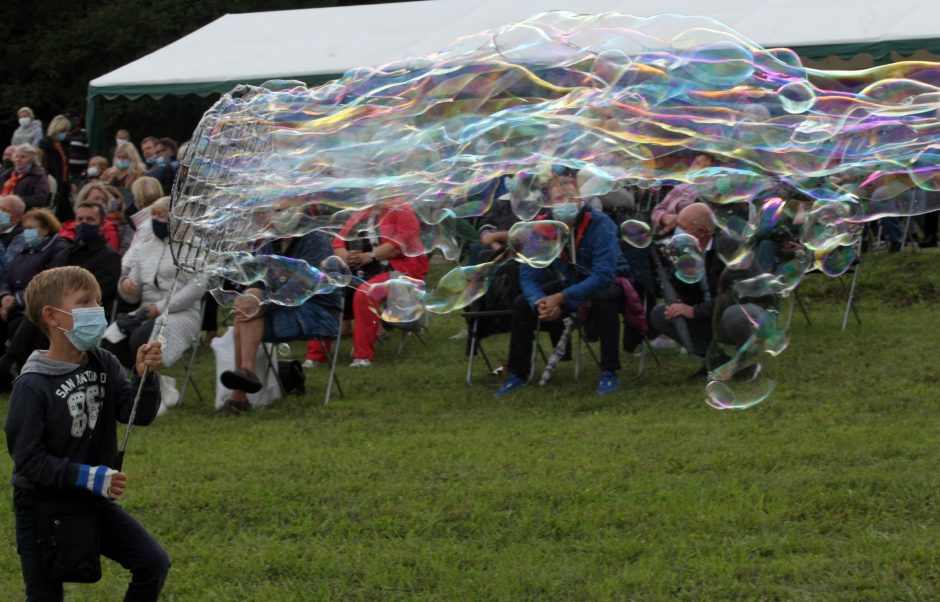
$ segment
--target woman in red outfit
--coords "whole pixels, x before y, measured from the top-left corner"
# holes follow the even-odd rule
[[[375,346],[380,324],[380,306],[387,293],[384,287],[373,288],[372,285],[388,281],[392,277],[400,275],[423,281],[427,276],[429,261],[420,239],[420,222],[411,207],[404,202],[386,201],[374,207],[356,212],[347,222],[332,243],[335,254],[345,261],[354,274],[360,273],[366,281],[358,287],[352,296],[353,342],[354,346],[352,367],[369,367],[375,356]],[[326,362],[329,345],[324,345],[317,341],[310,341],[307,352],[308,366]],[[377,236],[377,240],[363,244],[363,239]]]

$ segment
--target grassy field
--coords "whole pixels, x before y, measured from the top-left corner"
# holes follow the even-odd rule
[[[571,363],[562,363],[549,387],[529,387],[504,400],[494,400],[495,382],[466,386],[463,342],[447,339],[462,326],[458,316],[434,317],[429,348],[410,340],[399,358],[392,343],[381,347],[377,364],[366,372],[340,368],[347,398],[321,405],[325,371],[309,373],[307,398],[292,397],[238,418],[218,419],[193,396],[150,428],[135,430],[125,464],[130,486],[123,505],[144,523],[166,547],[175,562],[164,595],[169,600],[427,599],[432,600],[925,600],[940,597],[940,526],[938,520],[940,459],[934,447],[940,427],[937,344],[940,255],[924,252],[867,257],[860,279],[859,304],[863,322],[840,333],[841,314],[835,282],[813,276],[801,291],[813,319],[812,328],[796,315],[791,346],[773,369],[780,382],[771,399],[748,411],[718,412],[704,404],[704,382],[687,380],[698,364],[674,352],[610,397],[595,396],[596,366],[575,382]],[[0,600],[22,598],[9,491],[0,503]],[[67,587],[72,599],[119,600],[126,581],[125,571],[108,560],[100,584]],[[202,391],[213,390],[212,354],[202,349],[197,372]],[[495,355],[505,356],[505,337],[489,341]],[[10,458],[2,455],[0,472],[10,474]],[[628,372],[636,367],[636,358],[623,356]]]

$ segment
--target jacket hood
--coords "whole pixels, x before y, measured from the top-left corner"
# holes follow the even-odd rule
[[[46,375],[57,376],[68,374],[76,369],[76,364],[50,359],[47,356],[48,350],[37,350],[32,353],[24,364],[20,374],[35,373]]]

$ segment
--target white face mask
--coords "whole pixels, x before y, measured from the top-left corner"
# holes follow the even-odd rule
[[[129,141],[126,139],[122,139],[118,138],[114,140],[117,146],[120,146],[127,143]]]
[[[20,126],[25,127],[29,126],[32,120],[28,117],[22,117],[18,119]]]

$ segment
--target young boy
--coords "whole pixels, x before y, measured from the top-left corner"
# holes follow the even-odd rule
[[[5,427],[8,449],[14,461],[13,485],[17,543],[28,600],[63,599],[63,585],[44,566],[44,550],[38,539],[41,529],[37,499],[74,500],[89,504],[98,516],[100,553],[120,563],[133,573],[126,599],[157,600],[171,565],[167,554],[141,525],[114,502],[123,495],[127,482],[125,474],[111,469],[117,454],[117,420],[127,423],[142,372],[150,369],[133,423],[147,426],[155,417],[160,403],[159,382],[153,370],[163,361],[161,343],[142,345],[137,354],[134,379],[130,383],[115,356],[96,348],[108,323],[99,304],[101,293],[93,274],[82,268],[71,266],[46,270],[33,279],[26,290],[26,316],[50,338],[49,351],[36,351],[29,357],[14,385]]]

